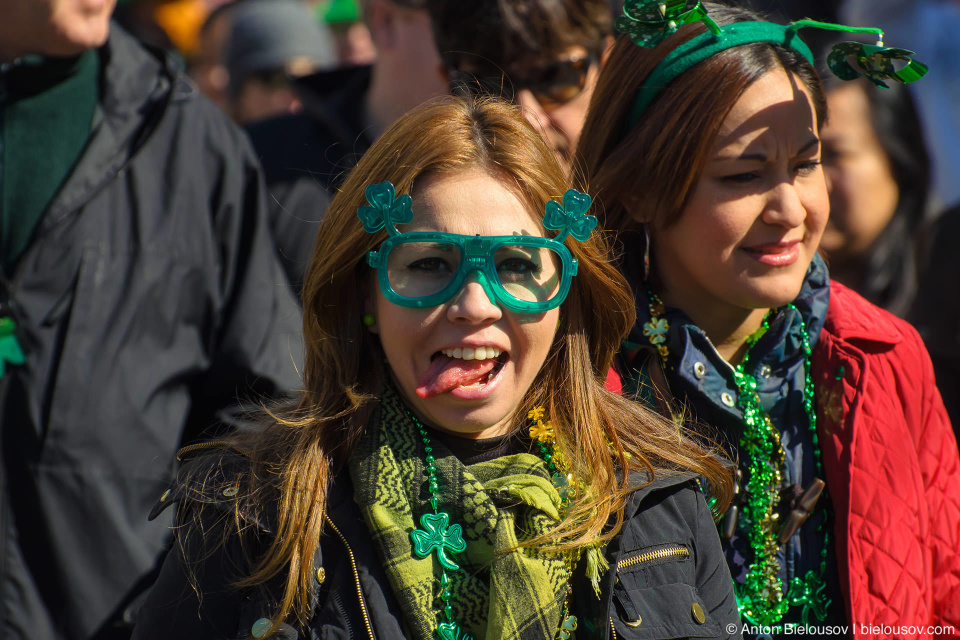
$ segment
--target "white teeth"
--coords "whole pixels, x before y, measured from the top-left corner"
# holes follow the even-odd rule
[[[490,346],[481,346],[475,348],[466,347],[464,348],[444,349],[440,352],[451,358],[469,360],[485,360],[499,357],[502,352],[500,349]]]

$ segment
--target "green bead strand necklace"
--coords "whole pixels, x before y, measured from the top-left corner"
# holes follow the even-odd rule
[[[748,340],[749,348],[742,362],[734,368],[734,378],[738,393],[738,404],[743,414],[745,427],[739,443],[741,453],[746,454],[748,479],[745,489],[744,517],[748,527],[748,542],[754,557],[743,584],[734,584],[741,615],[752,624],[771,626],[781,621],[791,607],[800,607],[803,624],[810,624],[813,617],[824,621],[830,602],[825,593],[826,560],[829,542],[826,524],[826,489],[818,502],[821,516],[817,531],[823,540],[819,571],[810,570],[802,577],[793,577],[786,592],[779,577],[778,512],[782,474],[785,465],[779,432],[762,406],[755,377],[746,371],[753,344],[768,330],[772,310],[764,318],[761,326]],[[799,315],[805,377],[803,403],[812,440],[817,477],[823,477],[822,458],[817,431],[817,419],[814,404],[815,390],[811,374],[811,350],[806,323],[792,303],[784,307],[796,311]],[[644,332],[653,347],[657,349],[665,366],[667,361],[666,335],[669,329],[668,321],[659,317],[664,311],[664,305],[652,291],[648,291],[651,320],[644,324]]]
[[[823,538],[819,571],[810,571],[803,577],[795,577],[785,593],[779,575],[780,566],[777,560],[779,489],[782,483],[781,469],[785,466],[779,432],[763,409],[757,389],[757,379],[746,371],[750,356],[749,348],[743,361],[733,369],[738,392],[738,404],[744,415],[745,428],[740,441],[740,449],[747,454],[748,479],[746,489],[747,498],[743,513],[749,524],[748,541],[756,559],[749,568],[744,583],[736,588],[738,601],[743,617],[756,624],[772,625],[780,621],[791,607],[802,607],[802,618],[806,624],[812,614],[823,621],[829,603],[824,592],[828,538],[825,528],[825,517],[821,518],[818,531]],[[811,350],[806,324],[800,315],[801,348],[804,354],[805,378],[803,404],[811,434],[817,475],[822,477],[822,459],[816,427],[817,419],[814,407],[814,387],[811,375]],[[770,312],[763,319],[760,334],[769,328]],[[792,303],[786,307],[798,312]]]
[[[427,429],[413,413],[407,410],[407,414],[418,429],[424,446],[424,459],[429,499],[433,512],[423,514],[420,519],[420,528],[411,532],[414,554],[422,560],[435,552],[441,568],[438,582],[438,597],[443,603],[435,638],[439,640],[475,640],[471,634],[463,630],[453,617],[451,586],[449,571],[458,571],[461,567],[447,554],[447,550],[457,553],[465,551],[467,547],[460,524],[450,524],[450,514],[439,510],[439,497],[440,489],[432,442]],[[552,444],[537,438],[541,454],[551,475],[554,486],[558,488],[563,506],[569,506],[573,493],[561,469],[562,465],[555,455]],[[568,612],[569,595],[572,591],[570,580],[572,565],[568,553],[564,560],[567,567],[566,596],[561,611],[561,623],[557,636],[560,640],[573,640],[573,633],[577,627],[577,619]],[[561,490],[566,485],[567,491]]]

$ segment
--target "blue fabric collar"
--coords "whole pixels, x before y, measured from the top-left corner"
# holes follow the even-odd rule
[[[676,396],[694,399],[706,399],[714,408],[739,423],[743,416],[735,402],[731,405],[724,401],[725,393],[731,398],[738,397],[732,367],[721,357],[704,332],[691,321],[682,310],[668,307],[665,316],[671,326],[665,340],[669,351],[667,376]],[[794,303],[800,315],[789,309],[782,309],[771,319],[769,331],[752,347],[750,373],[774,381],[787,379],[803,361],[800,338],[800,317],[806,322],[810,346],[815,345],[823,328],[829,303],[830,285],[827,267],[818,254],[812,262],[799,294]],[[641,271],[627,268],[627,276],[633,286],[636,299],[637,322],[624,345],[624,355],[627,366],[632,368],[637,353],[651,347],[643,333],[643,324],[650,319],[648,294],[643,280],[635,277]],[[627,259],[624,266],[629,267],[634,260]]]

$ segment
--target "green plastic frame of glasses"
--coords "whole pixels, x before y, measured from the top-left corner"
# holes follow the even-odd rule
[[[385,298],[391,303],[408,308],[429,308],[442,304],[456,295],[470,273],[477,272],[476,280],[483,288],[491,302],[519,313],[541,313],[559,306],[568,294],[572,277],[577,273],[578,263],[565,245],[552,239],[532,236],[469,236],[437,232],[412,232],[389,237],[378,251],[371,251],[366,259],[370,266],[377,269],[379,286]],[[420,297],[407,297],[396,292],[390,282],[388,267],[390,252],[399,246],[416,242],[442,243],[455,246],[459,249],[461,258],[455,275],[445,287],[436,293]],[[556,292],[549,300],[539,301],[522,300],[510,294],[500,281],[494,259],[497,250],[507,246],[551,249],[561,260],[560,279]]]
[[[367,186],[366,197],[370,206],[358,207],[357,214],[369,234],[385,228],[389,236],[378,250],[368,252],[367,263],[376,270],[381,291],[389,302],[406,308],[427,308],[437,306],[452,298],[461,288],[469,274],[477,271],[477,280],[493,303],[519,313],[542,313],[561,305],[569,291],[572,277],[577,274],[578,262],[563,243],[568,234],[580,241],[587,241],[598,219],[586,213],[591,203],[590,196],[572,189],[565,193],[562,205],[552,200],[545,205],[544,228],[560,231],[555,238],[520,235],[504,236],[473,236],[434,232],[419,232],[401,233],[394,225],[412,221],[412,202],[408,193],[396,198],[393,185],[389,181]],[[388,268],[390,252],[398,246],[414,242],[444,243],[458,247],[461,257],[457,270],[450,282],[436,293],[418,297],[402,296],[391,287]],[[561,278],[555,294],[550,300],[538,301],[521,300],[510,294],[500,281],[494,259],[497,250],[507,246],[551,249],[561,259]]]

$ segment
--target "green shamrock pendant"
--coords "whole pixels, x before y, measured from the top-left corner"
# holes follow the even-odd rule
[[[864,44],[856,42],[842,42],[833,47],[827,61],[830,69],[838,78],[848,81],[864,76],[875,85],[884,89],[889,88],[885,81],[890,80],[905,84],[918,80],[927,73],[928,67],[921,62],[911,59],[915,52],[904,49]],[[853,57],[860,69],[856,69],[849,61],[849,57]],[[906,63],[898,69],[894,62]]]
[[[456,623],[449,622],[439,624],[437,629],[436,636],[436,640],[474,640],[472,635],[466,632],[462,631]]]
[[[425,558],[435,550],[441,565],[450,570],[458,570],[459,566],[446,555],[446,548],[458,553],[466,550],[466,543],[462,536],[462,530],[459,524],[449,525],[449,514],[441,512],[434,514],[424,514],[420,519],[421,529],[415,529],[410,534],[414,544],[414,553],[420,558]]]
[[[25,361],[25,356],[15,334],[16,324],[12,318],[5,317],[0,319],[0,379],[5,375],[7,364],[16,365],[22,365]]]
[[[577,628],[577,618],[573,615],[567,615],[564,619],[561,625],[558,636],[559,640],[574,640],[574,633]]]
[[[791,605],[802,607],[801,612],[803,625],[810,625],[815,624],[814,616],[820,622],[826,619],[827,610],[831,602],[826,593],[826,585],[821,576],[813,571],[809,571],[804,578],[794,577],[787,594]]]

